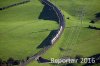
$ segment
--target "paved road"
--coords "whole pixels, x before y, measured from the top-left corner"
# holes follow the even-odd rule
[[[50,7],[54,10],[57,15],[58,19],[59,17],[59,23],[58,21],[59,27],[59,28],[56,34],[50,41],[51,45],[50,45],[46,47],[42,50],[37,53],[24,62],[25,63],[20,64],[20,66],[26,66],[26,65],[34,60],[36,60],[49,49],[51,48],[60,37],[63,31],[64,31],[65,25],[64,17],[60,10],[48,0],[40,0],[41,2],[42,3],[43,3]]]

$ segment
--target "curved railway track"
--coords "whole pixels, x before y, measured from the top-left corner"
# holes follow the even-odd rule
[[[54,10],[59,20],[58,22],[59,26],[59,29],[58,29],[56,34],[54,35],[50,41],[50,45],[44,48],[34,55],[27,60],[23,63],[20,64],[20,66],[25,66],[29,63],[34,60],[36,60],[49,49],[51,48],[60,37],[61,36],[63,31],[64,31],[65,25],[64,17],[60,10],[48,0],[39,0],[42,2],[40,3],[44,3],[47,7],[48,6]]]

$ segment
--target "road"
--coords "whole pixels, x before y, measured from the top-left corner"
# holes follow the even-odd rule
[[[56,34],[57,35],[54,35],[52,39],[50,41],[51,45],[50,45],[46,47],[42,49],[44,50],[41,50],[37,53],[31,57],[27,60],[25,60],[25,62],[20,64],[20,66],[26,66],[26,65],[34,60],[36,60],[42,55],[55,44],[55,42],[59,39],[62,34],[63,30],[64,32],[65,24],[64,17],[60,10],[48,0],[40,0],[41,2],[42,3],[43,3],[50,7],[54,10],[57,15],[58,19],[59,17],[59,23],[58,21],[59,27],[59,28]]]

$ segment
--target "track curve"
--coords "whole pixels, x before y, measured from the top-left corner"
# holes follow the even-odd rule
[[[64,17],[60,10],[48,0],[41,0],[42,3],[44,3],[50,7],[53,8],[53,9],[56,13],[59,20],[58,24],[59,22],[59,29],[56,35],[52,38],[51,43],[52,44],[54,44],[56,40],[60,37],[65,27],[65,24]]]
[[[52,44],[48,46],[44,48],[42,48],[44,49],[40,51],[31,57],[23,63],[20,64],[20,66],[25,66],[29,63],[34,60],[36,60],[50,48],[51,48],[60,37],[61,36],[63,31],[64,31],[65,26],[65,22],[64,17],[60,10],[48,0],[39,0],[42,2],[40,3],[45,3],[45,4],[53,9],[57,15],[57,16],[59,20],[58,25],[59,23],[59,29],[57,31],[56,36],[55,34],[51,40],[50,39],[50,44]]]

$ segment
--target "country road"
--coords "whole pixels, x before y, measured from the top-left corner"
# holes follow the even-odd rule
[[[59,20],[58,25],[59,23],[59,30],[58,28],[57,32],[50,41],[50,45],[49,45],[38,52],[34,55],[24,62],[19,65],[21,66],[26,66],[26,65],[34,60],[37,60],[40,56],[41,58],[41,54],[42,56],[47,50],[51,48],[60,37],[61,36],[63,31],[64,31],[65,25],[64,17],[60,10],[48,0],[39,0],[42,2],[40,3],[44,3],[47,7],[48,6],[53,9],[57,16]]]

